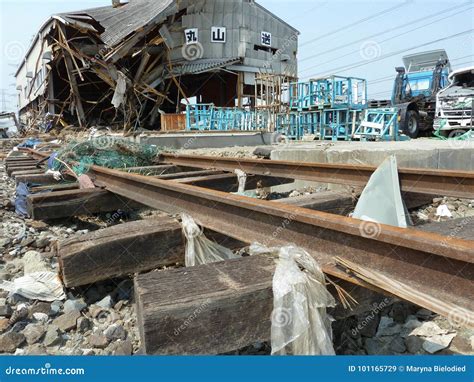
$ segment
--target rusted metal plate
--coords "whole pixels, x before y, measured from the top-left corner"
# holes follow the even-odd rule
[[[166,163],[171,163],[177,165],[187,165],[207,169],[215,169],[229,171],[240,169],[249,174],[254,174],[283,177],[295,179],[327,183],[346,184],[364,187],[372,174],[376,169],[376,167],[345,164],[297,163],[297,162],[232,158],[228,158],[166,154],[162,154],[162,160]],[[402,168],[398,170],[402,191],[450,196],[462,198],[474,198],[474,172]]]

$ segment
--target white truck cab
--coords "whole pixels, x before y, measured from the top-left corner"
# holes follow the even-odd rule
[[[438,92],[436,102],[436,118],[434,122],[434,128],[446,135],[453,136],[453,134],[461,134],[474,128],[473,117],[474,119],[474,105],[473,101],[474,97],[474,66],[454,71],[449,76],[450,85]]]

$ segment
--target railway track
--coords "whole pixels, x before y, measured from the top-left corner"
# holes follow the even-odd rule
[[[239,168],[249,174],[363,186],[375,169],[361,166],[314,164],[299,164],[288,162],[214,158],[173,155],[168,154],[161,157],[163,166],[182,166],[186,168],[181,178],[178,172],[169,177],[149,176],[92,166],[88,174],[96,185],[115,194],[172,214],[186,212],[202,223],[205,227],[246,243],[259,242],[269,246],[280,246],[292,243],[305,249],[318,261],[325,273],[358,285],[386,292],[417,304],[445,316],[461,313],[468,325],[474,326],[474,301],[472,297],[474,274],[474,246],[471,241],[421,231],[415,228],[402,229],[397,227],[376,224],[338,215],[236,195],[210,188],[194,186],[192,180],[194,170],[198,178],[213,177],[202,171],[218,171],[221,175]],[[400,169],[401,188],[406,191],[474,198],[474,174],[466,172],[453,172],[429,170]],[[342,264],[353,263],[367,274],[377,275],[391,281],[381,284],[361,276],[360,272],[351,272]],[[39,160],[49,157],[47,153],[29,150],[29,156]]]

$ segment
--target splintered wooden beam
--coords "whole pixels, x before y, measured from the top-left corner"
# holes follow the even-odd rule
[[[166,217],[124,223],[88,233],[84,235],[78,235],[59,243],[57,248],[57,252],[63,281],[66,287],[76,287],[108,279],[151,270],[161,267],[184,263],[185,246],[180,224],[176,220]],[[207,238],[232,249],[244,248],[245,244],[213,231],[206,231]]]
[[[59,243],[57,251],[63,283],[67,287],[74,287],[88,284],[107,279],[149,270],[178,263],[184,261],[184,246],[180,224],[171,218],[146,220],[120,224],[83,235],[79,235]]]
[[[266,341],[270,339],[271,321],[273,306],[273,277],[276,265],[274,258],[263,254],[199,266],[159,271],[138,275],[134,279],[137,314],[141,343],[145,354],[171,355],[196,354],[221,354],[242,348],[258,341]],[[334,281],[361,304],[353,308],[357,310],[344,309],[339,303],[335,308],[330,310],[330,314],[338,318],[345,318],[371,309],[375,301],[379,302],[387,298],[378,293],[335,278]],[[329,290],[339,302],[335,288],[330,285]]]
[[[127,199],[114,194],[102,189],[82,189],[78,190],[57,191],[46,193],[32,194],[27,197],[27,208],[30,218],[38,220],[62,218],[83,215],[88,215],[96,213],[117,211],[118,210],[127,211],[139,207],[140,205]]]

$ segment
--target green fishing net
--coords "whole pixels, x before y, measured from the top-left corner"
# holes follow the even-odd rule
[[[102,136],[87,141],[79,142],[72,142],[58,152],[56,158],[67,164],[78,176],[87,173],[92,165],[96,165],[112,169],[120,169],[134,167],[149,166],[153,164],[161,150],[157,146],[151,145],[138,144],[124,139],[107,136]],[[58,160],[54,160],[52,170],[60,171],[65,165]]]
[[[446,119],[442,119],[440,122],[439,127],[435,130],[433,134],[437,139],[444,140],[463,141],[474,140],[474,133],[473,129],[466,131],[463,133],[456,132],[456,134],[452,134],[452,133],[448,136],[443,135],[443,131],[442,130],[445,125],[446,125],[447,121]]]

